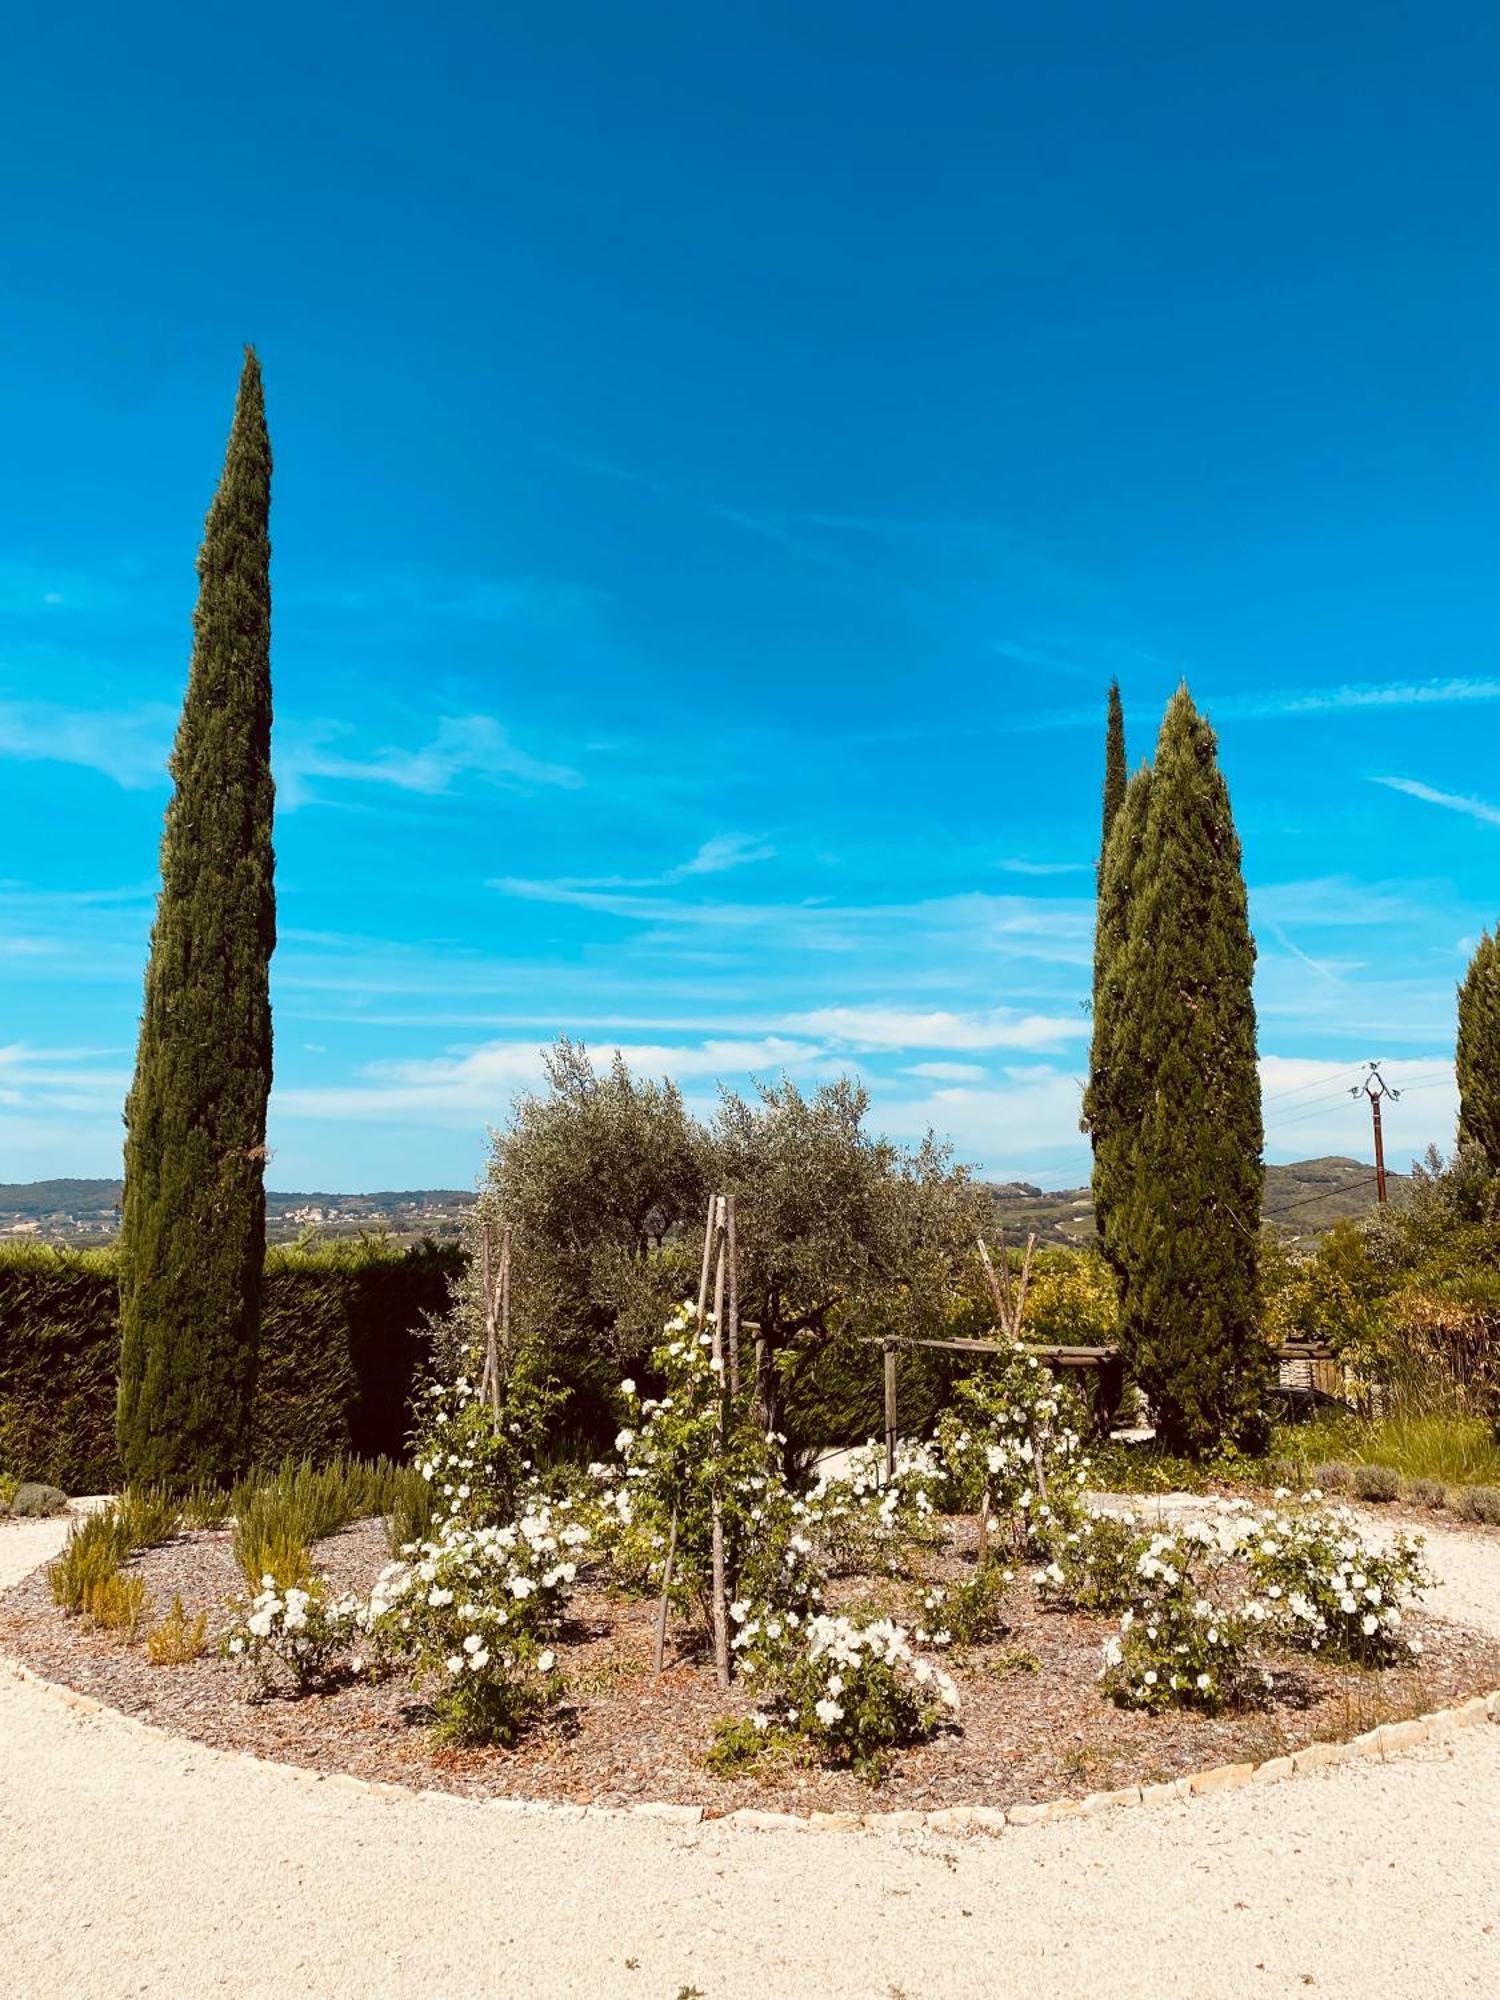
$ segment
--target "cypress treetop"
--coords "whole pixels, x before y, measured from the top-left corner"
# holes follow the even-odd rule
[[[1492,1171],[1500,1172],[1500,936],[1484,933],[1458,990],[1456,1067],[1459,1096],[1459,1143],[1480,1148]]]
[[[1141,1073],[1121,1063],[1116,1049],[1129,1001],[1122,979],[1122,951],[1128,935],[1134,882],[1141,860],[1150,804],[1152,772],[1144,763],[1129,781],[1119,810],[1114,818],[1100,875],[1095,932],[1095,970],[1089,1076],[1084,1098],[1083,1125],[1090,1135],[1094,1153],[1093,1194],[1096,1226],[1104,1253],[1111,1263],[1111,1218],[1122,1196],[1141,1099]]]
[[[1111,953],[1108,977],[1115,989],[1107,1055],[1124,1159],[1111,1161],[1105,1189],[1107,1252],[1122,1277],[1122,1337],[1133,1373],[1157,1410],[1159,1435],[1168,1449],[1199,1453],[1227,1436],[1252,1444],[1261,1434],[1270,1355],[1260,1332],[1257,1255],[1262,1185],[1262,1120],[1251,985],[1255,958],[1238,840],[1211,730],[1183,686],[1167,708],[1144,802],[1138,853],[1130,867],[1124,941]],[[1127,867],[1112,835],[1107,882]]]
[[[242,1468],[248,1446],[264,1249],[264,1132],[273,1058],[268,966],[275,942],[272,828],[269,530],[271,459],[259,365],[247,349],[222,477],[209,512],[197,566],[199,585],[188,686],[169,769],[174,783],[161,846],[161,889],[152,936],[134,1080],[127,1102],[121,1261],[122,1342],[118,1432],[126,1478],[174,1483],[229,1479]]]
[[[1124,801],[1128,781],[1123,710],[1118,680],[1112,680],[1108,695],[1106,733],[1105,771],[1102,800],[1102,821],[1098,876],[1102,885],[1105,855],[1114,821]]]

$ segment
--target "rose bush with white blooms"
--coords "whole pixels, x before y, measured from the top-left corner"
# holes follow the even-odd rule
[[[372,1643],[387,1657],[409,1663],[415,1682],[430,1689],[441,1737],[456,1742],[512,1742],[523,1726],[556,1698],[559,1689],[554,1646],[581,1551],[590,1540],[588,1529],[570,1518],[566,1500],[556,1509],[536,1499],[511,1524],[479,1526],[449,1518],[433,1539],[404,1550],[404,1560],[383,1570],[372,1597],[368,1627]]]
[[[954,1404],[938,1419],[936,1447],[949,1476],[948,1505],[995,1518],[1017,1554],[1039,1551],[1050,1535],[1078,1520],[1088,1467],[1074,1392],[1057,1383],[1037,1359],[1016,1346],[1000,1368],[967,1378],[954,1387]]]
[[[1298,1645],[1357,1665],[1377,1667],[1420,1653],[1421,1641],[1403,1636],[1403,1608],[1431,1585],[1419,1536],[1398,1533],[1384,1550],[1368,1542],[1356,1517],[1345,1508],[1295,1507],[1253,1516],[1245,1544],[1251,1568],[1266,1597],[1273,1602],[1289,1638]]]
[[[363,1627],[365,1608],[359,1599],[348,1595],[330,1599],[321,1579],[283,1589],[271,1575],[264,1575],[258,1592],[238,1610],[222,1641],[223,1655],[251,1672],[257,1693],[264,1697],[283,1690],[304,1694],[327,1679],[335,1661]]]
[[[1133,1566],[1135,1595],[1121,1616],[1119,1633],[1106,1644],[1103,1678],[1107,1691],[1123,1704],[1148,1708],[1187,1706],[1213,1710],[1256,1697],[1271,1680],[1250,1658],[1256,1642],[1290,1645],[1365,1666],[1385,1666],[1420,1652],[1420,1642],[1401,1637],[1403,1610],[1429,1583],[1419,1539],[1399,1534],[1384,1551],[1366,1540],[1356,1519],[1345,1510],[1320,1510],[1315,1491],[1296,1504],[1257,1509],[1242,1501],[1220,1501],[1213,1513],[1166,1532],[1141,1536]],[[1057,1561],[1042,1573],[1043,1588],[1068,1589],[1076,1600],[1092,1588],[1087,1575],[1090,1545],[1086,1542],[1068,1552],[1071,1571]],[[1114,1591],[1128,1544],[1114,1533],[1098,1545],[1107,1572],[1097,1589]]]
[[[887,1618],[861,1625],[850,1619],[819,1614],[805,1625],[800,1649],[790,1664],[774,1699],[759,1707],[747,1722],[721,1723],[713,1762],[725,1770],[778,1743],[797,1742],[809,1748],[823,1763],[849,1768],[872,1783],[884,1774],[892,1750],[925,1741],[959,1710],[959,1695],[949,1675],[912,1651],[906,1631]]]

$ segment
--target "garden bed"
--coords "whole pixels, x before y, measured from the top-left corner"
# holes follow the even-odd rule
[[[717,1778],[703,1764],[717,1719],[750,1712],[754,1699],[742,1683],[722,1694],[705,1650],[675,1631],[661,1679],[650,1672],[653,1605],[609,1590],[602,1574],[581,1573],[557,1655],[569,1692],[561,1707],[512,1749],[440,1749],[429,1738],[430,1711],[399,1673],[378,1683],[346,1675],[312,1696],[248,1701],[249,1680],[214,1647],[242,1587],[226,1532],[184,1534],[131,1560],[159,1616],[179,1593],[188,1612],[208,1611],[211,1651],[187,1666],[152,1666],[140,1641],[128,1644],[54,1608],[41,1571],[0,1599],[0,1648],[40,1674],[158,1726],[211,1745],[317,1769],[464,1793],[621,1805],[653,1800],[702,1805],[711,1815],[747,1806],[796,1811],[869,1809],[872,1789],[847,1771],[823,1770],[775,1752],[749,1771]],[[1209,1717],[1179,1710],[1156,1716],[1115,1707],[1098,1687],[1102,1643],[1117,1627],[1113,1618],[1044,1609],[1022,1568],[1002,1605],[1006,1630],[993,1641],[933,1655],[953,1674],[961,1697],[960,1722],[930,1742],[899,1752],[872,1800],[883,1809],[930,1810],[959,1804],[1001,1806],[1170,1778],[1219,1764],[1262,1760],[1319,1739],[1337,1739],[1500,1687],[1500,1642],[1430,1616],[1412,1615],[1406,1628],[1424,1642],[1419,1661],[1379,1671],[1340,1667],[1300,1652],[1266,1655],[1274,1681],[1265,1706]],[[920,1622],[923,1587],[972,1573],[972,1522],[949,1521],[940,1548],[918,1554],[915,1577],[839,1577],[828,1590],[830,1608]],[[384,1524],[366,1520],[317,1545],[314,1563],[335,1588],[367,1593],[388,1556]]]

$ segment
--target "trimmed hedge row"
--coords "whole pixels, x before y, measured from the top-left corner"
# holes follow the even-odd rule
[[[323,1461],[344,1454],[399,1457],[404,1449],[413,1379],[427,1352],[427,1316],[442,1313],[465,1257],[460,1245],[426,1242],[403,1251],[372,1243],[267,1251],[253,1453],[258,1463],[275,1463],[287,1456]],[[0,1251],[0,1469],[81,1492],[110,1490],[119,1480],[114,1429],[119,1342],[117,1278],[113,1253],[20,1246]]]

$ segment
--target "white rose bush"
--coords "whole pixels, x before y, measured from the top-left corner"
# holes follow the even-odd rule
[[[1421,1642],[1403,1637],[1403,1612],[1430,1583],[1418,1537],[1397,1535],[1385,1550],[1371,1543],[1348,1511],[1322,1509],[1315,1491],[1294,1504],[1284,1495],[1270,1509],[1228,1500],[1170,1532],[1147,1533],[1127,1522],[1096,1537],[1077,1536],[1038,1578],[1043,1594],[1074,1603],[1118,1597],[1128,1568],[1133,1596],[1121,1613],[1118,1633],[1106,1643],[1102,1676],[1107,1692],[1124,1705],[1152,1709],[1180,1706],[1212,1712],[1263,1698],[1273,1678],[1254,1655],[1270,1646],[1313,1652],[1349,1664],[1377,1669],[1418,1655]],[[1101,1564],[1097,1581],[1090,1578],[1089,1561],[1097,1552]]]
[[[377,1581],[367,1626],[372,1645],[387,1659],[404,1662],[433,1701],[439,1739],[457,1743],[513,1743],[524,1728],[556,1700],[561,1690],[554,1647],[589,1530],[537,1499],[508,1524],[479,1526],[450,1516],[433,1539],[410,1547]]]
[[[278,1693],[304,1694],[327,1682],[334,1666],[360,1628],[362,1605],[352,1594],[331,1599],[321,1578],[283,1588],[269,1573],[261,1578],[261,1587],[247,1602],[238,1606],[221,1645],[224,1656],[250,1673],[255,1691],[262,1699]]]

